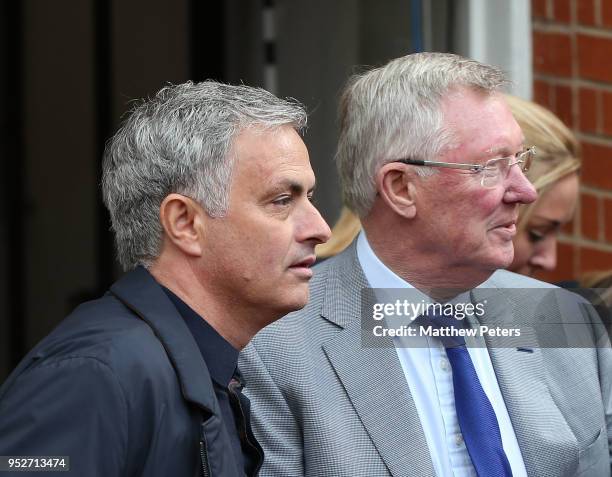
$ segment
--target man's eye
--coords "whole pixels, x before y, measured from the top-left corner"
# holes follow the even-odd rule
[[[278,198],[273,201],[273,204],[280,206],[286,206],[290,204],[292,198],[288,195],[286,195]]]
[[[312,194],[308,194],[307,196],[308,200],[312,203],[315,203],[314,195]]]
[[[542,233],[538,231],[534,230],[529,230],[528,232],[528,236],[529,240],[533,243],[536,243],[544,239],[545,235]]]

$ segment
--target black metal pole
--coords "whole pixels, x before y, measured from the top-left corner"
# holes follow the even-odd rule
[[[225,1],[212,2],[204,0],[189,0],[189,6],[190,38],[189,42],[191,70],[191,79],[196,82],[208,79],[213,79],[224,82],[226,78],[225,67]]]
[[[94,66],[96,125],[97,123],[96,135],[97,179],[97,209],[98,247],[97,260],[98,280],[96,296],[102,294],[114,280],[114,255],[113,238],[110,228],[110,218],[108,212],[103,204],[100,186],[101,182],[102,160],[105,143],[112,133],[113,124],[112,111],[112,49],[111,36],[112,0],[94,0],[94,34],[95,62]]]
[[[4,70],[2,79],[3,109],[2,114],[3,171],[0,175],[5,196],[3,202],[6,211],[7,275],[6,289],[8,297],[7,310],[8,348],[7,355],[10,368],[16,366],[26,352],[27,307],[26,296],[26,217],[28,213],[28,202],[25,191],[25,166],[23,110],[23,85],[24,81],[23,60],[23,15],[22,2],[7,0],[1,2],[2,18]]]

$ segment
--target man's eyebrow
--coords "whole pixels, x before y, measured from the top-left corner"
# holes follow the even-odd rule
[[[504,157],[508,157],[513,156],[523,151],[523,149],[517,150],[512,148],[504,147],[497,148],[493,148],[487,151],[487,156],[490,156],[492,158]]]
[[[502,156],[503,157],[510,156],[514,154],[515,154],[514,149],[507,146],[501,146],[503,147],[492,148],[487,151],[488,153]],[[521,148],[524,149],[525,139],[523,135],[521,142]]]
[[[284,179],[272,185],[272,192],[278,192],[286,190],[290,190],[293,194],[301,194],[305,189],[304,184],[290,179]],[[313,185],[312,187],[308,189],[308,192],[313,192],[316,186],[317,185]]]

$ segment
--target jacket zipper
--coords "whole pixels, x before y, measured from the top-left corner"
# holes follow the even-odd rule
[[[202,468],[202,476],[205,477],[210,477],[210,471],[206,446],[204,441],[200,439],[200,453]]]

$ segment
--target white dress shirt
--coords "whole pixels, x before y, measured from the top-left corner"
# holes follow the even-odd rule
[[[396,350],[421,422],[432,460],[435,472],[438,477],[465,477],[477,475],[473,466],[462,436],[456,413],[455,407],[451,366],[441,342],[437,337],[417,336],[408,338],[395,338]],[[514,477],[527,477],[522,456],[510,418],[502,396],[488,352],[487,347],[467,347],[481,384],[494,409],[499,424],[503,447],[509,461]],[[371,287],[378,289],[414,288],[392,271],[374,253],[363,230],[357,240],[357,253],[360,264]],[[423,295],[424,302],[431,302],[428,296]],[[417,343],[419,339],[427,342]],[[411,340],[409,345],[406,340]]]

